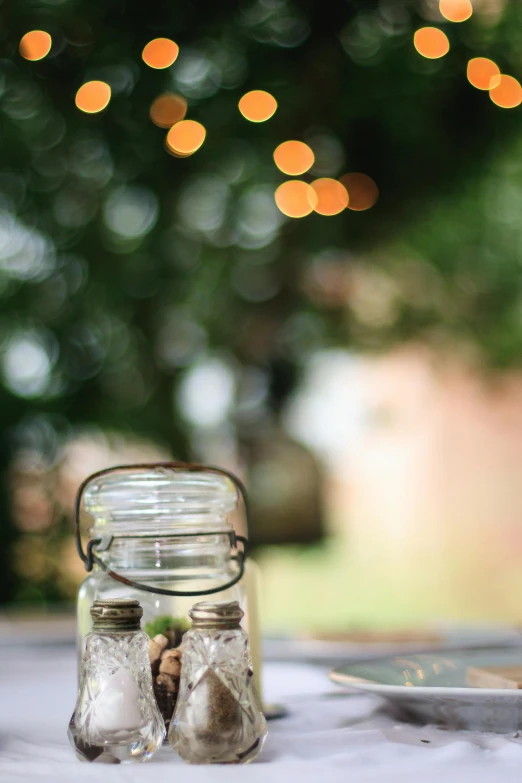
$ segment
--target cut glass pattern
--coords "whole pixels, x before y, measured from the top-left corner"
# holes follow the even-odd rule
[[[78,699],[69,727],[69,739],[76,750],[77,756],[83,760],[110,763],[143,761],[150,757],[161,745],[165,731],[164,723],[154,698],[148,652],[148,638],[143,631],[127,633],[90,633],[86,641]]]
[[[224,630],[192,629],[185,634],[183,642],[183,666],[177,706],[169,732],[169,741],[186,762],[198,764],[209,763],[243,763],[253,760],[261,750],[266,734],[266,723],[261,711],[259,699],[253,684],[248,638],[242,629]]]

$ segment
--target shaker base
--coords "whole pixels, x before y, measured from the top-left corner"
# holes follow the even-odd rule
[[[86,742],[81,737],[77,729],[71,720],[68,731],[69,740],[76,753],[78,759],[85,762],[111,764],[119,764],[140,763],[148,760],[162,744],[162,737],[157,738],[149,736],[143,736],[138,730],[132,737],[127,737],[124,741],[111,743],[107,742],[99,745]]]

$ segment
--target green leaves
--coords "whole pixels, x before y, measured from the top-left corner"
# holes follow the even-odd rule
[[[154,638],[156,635],[161,634],[168,637],[172,632],[180,636],[187,631],[190,627],[189,621],[183,618],[175,618],[170,615],[162,615],[157,617],[154,621],[145,624],[145,630],[150,639]]]

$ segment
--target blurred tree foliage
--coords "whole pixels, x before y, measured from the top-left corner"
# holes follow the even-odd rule
[[[181,457],[188,456],[188,429],[180,417],[175,391],[186,370],[204,354],[230,355],[239,367],[270,369],[272,387],[288,393],[288,367],[299,367],[315,349],[334,344],[377,349],[405,339],[462,339],[494,366],[518,363],[522,341],[521,108],[504,111],[466,81],[466,65],[471,56],[491,57],[505,73],[522,76],[522,20],[517,2],[476,0],[473,18],[459,25],[444,21],[433,2],[398,0],[273,0],[144,2],[140,0],[5,0],[0,6],[0,136],[0,295],[2,299],[1,469],[4,491],[10,461],[23,423],[41,417],[60,435],[73,426],[90,423],[155,439]],[[338,176],[351,171],[366,172],[379,185],[380,201],[369,211],[287,220],[276,210],[272,194],[284,177],[273,164],[272,151],[281,141],[294,138],[309,142],[317,156],[312,176]],[[156,96],[172,90],[188,99],[187,117],[200,121],[207,130],[206,142],[194,155],[183,159],[169,155],[164,146],[165,132],[152,123],[148,112]],[[267,123],[251,124],[237,110],[238,99],[251,88],[269,90],[279,102],[276,114]],[[426,60],[413,49],[413,31],[426,24],[443,28],[450,40],[450,52],[439,60]],[[90,116],[76,109],[76,90],[91,78],[109,82],[113,94],[107,110]],[[144,44],[162,35],[179,43],[181,55],[169,69],[153,70],[140,59]],[[24,60],[18,52],[20,37],[34,28],[48,31],[54,40],[50,54],[38,63]],[[0,589],[4,601],[16,594],[8,562],[0,566]],[[5,512],[1,529],[6,542],[15,535]]]

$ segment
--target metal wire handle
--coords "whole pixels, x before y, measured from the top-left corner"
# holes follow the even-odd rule
[[[81,483],[76,496],[75,506],[74,529],[76,549],[88,572],[92,571],[94,564],[98,566],[112,578],[119,582],[135,589],[157,594],[178,597],[191,597],[214,594],[230,588],[239,582],[244,573],[246,559],[248,551],[248,539],[238,535],[232,530],[228,535],[230,540],[231,548],[237,549],[237,554],[232,557],[238,562],[238,572],[234,578],[225,584],[205,590],[189,591],[178,591],[155,587],[131,580],[112,570],[107,565],[95,552],[95,548],[104,542],[101,538],[91,539],[87,544],[86,553],[83,549],[80,530],[80,512],[83,493],[88,484],[94,479],[114,472],[127,470],[165,468],[175,471],[198,472],[210,472],[225,476],[231,481],[239,492],[243,501],[247,523],[249,519],[249,502],[245,486],[239,478],[227,470],[215,467],[182,462],[160,462],[118,466],[98,471],[88,477]],[[214,531],[206,534],[196,533],[177,534],[176,537],[187,537],[216,534],[221,531]],[[243,550],[237,548],[238,543],[242,544]],[[110,546],[110,542],[104,545],[104,550]]]

